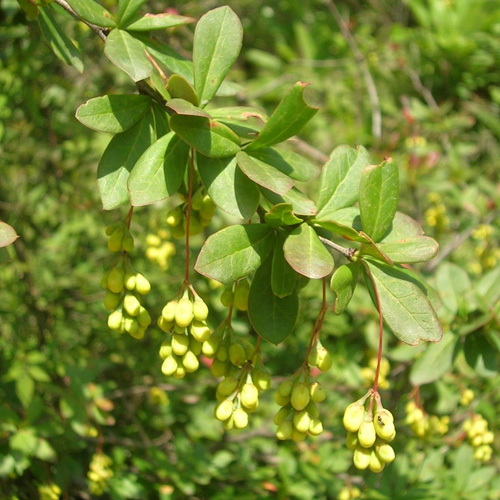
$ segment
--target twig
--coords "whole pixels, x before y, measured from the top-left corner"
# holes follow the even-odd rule
[[[319,236],[320,241],[327,246],[328,246],[334,249],[343,255],[348,259],[351,260],[353,256],[356,249],[352,248],[345,248],[340,245],[337,244],[328,239],[321,236]]]
[[[323,0],[326,6],[329,8],[350,48],[353,53],[365,81],[372,109],[372,133],[376,139],[381,139],[382,121],[380,102],[375,82],[371,74],[365,58],[358,46],[356,41],[351,32],[346,21],[342,17],[333,0]]]
[[[105,42],[107,35],[110,31],[106,28],[103,28],[89,22],[84,19],[75,11],[73,9],[65,0],[54,0],[56,4],[57,4],[73,16],[77,18],[85,24],[90,28]]]
[[[410,78],[414,87],[422,96],[430,108],[434,110],[438,110],[438,105],[433,96],[430,90],[426,87],[423,84],[418,73],[410,68],[406,67],[404,70]]]

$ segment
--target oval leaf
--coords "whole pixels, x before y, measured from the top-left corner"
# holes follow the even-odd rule
[[[201,105],[205,106],[212,98],[238,56],[242,46],[243,30],[239,18],[227,5],[210,11],[201,18],[196,27],[194,38],[193,53],[194,85]]]
[[[297,225],[304,222],[293,214],[293,206],[288,203],[280,203],[282,204],[275,205],[269,212],[265,214],[265,219],[267,224],[274,227]]]
[[[370,158],[366,149],[360,146],[355,149],[344,145],[335,148],[331,155],[329,160],[323,167],[320,178],[320,187],[317,204],[320,218],[323,212],[334,212],[341,209],[352,206],[357,200],[362,171],[370,164]]]
[[[147,112],[151,104],[151,97],[140,95],[106,95],[99,97],[90,99],[78,108],[75,116],[84,125],[92,129],[104,132],[117,133],[123,132],[131,127],[140,120],[143,115]]]
[[[98,26],[109,28],[114,28],[116,24],[110,12],[93,0],[67,0],[68,3],[78,15],[82,19]]]
[[[397,167],[392,161],[386,161],[378,165],[373,165],[366,167],[362,173],[359,192],[359,206],[363,232],[370,236],[374,242],[380,241],[386,234],[389,230],[396,213],[398,203],[399,189],[399,172]]]
[[[238,165],[246,176],[258,184],[280,195],[284,195],[292,188],[295,183],[292,179],[275,168],[241,151],[236,156]]]
[[[285,257],[290,266],[298,273],[307,277],[317,279],[325,277],[333,271],[334,265],[334,259],[330,253],[321,242],[314,229],[309,225],[304,223],[292,231],[286,240],[283,248]]]
[[[186,142],[202,154],[214,158],[226,158],[234,155],[240,151],[239,138],[228,127],[213,120],[198,116],[181,115],[176,114],[170,117],[170,127]]]
[[[307,197],[304,193],[295,188],[293,188],[284,195],[282,196],[263,187],[259,188],[265,198],[271,202],[273,206],[284,203],[293,205],[293,212],[298,215],[312,216],[316,214],[316,208],[314,202]]]
[[[172,132],[161,138],[153,144],[144,152],[135,165],[128,179],[128,188],[132,205],[138,206],[151,204],[171,196],[176,193],[183,180],[189,154],[189,147]]]
[[[347,307],[352,297],[356,287],[359,270],[359,262],[352,262],[338,267],[332,276],[330,284],[330,288],[335,295],[334,306],[334,314],[342,314]]]
[[[310,119],[317,113],[318,109],[308,105],[304,99],[304,90],[307,84],[301,82],[297,82],[284,97],[275,110],[255,140],[247,146],[247,151],[251,151],[268,147],[281,142],[297,134]]]
[[[117,17],[120,27],[125,26],[136,14],[136,13],[140,8],[147,0],[119,0],[118,3],[117,13]]]
[[[285,297],[279,297],[273,293],[271,282],[271,271],[272,259],[268,259],[262,267],[257,270],[253,278],[249,294],[248,305],[248,314],[250,322],[257,333],[266,340],[276,345],[283,341],[293,330],[297,321],[298,311],[298,297],[295,291]]]
[[[102,157],[98,167],[97,180],[104,210],[110,210],[129,201],[129,196],[127,185],[129,174],[136,163],[144,152],[154,141],[156,137],[152,116],[149,112],[142,120],[126,131],[116,135],[109,143]]]
[[[159,30],[188,24],[194,22],[193,18],[167,13],[153,14],[148,13],[136,20],[132,19],[130,23],[126,25],[126,31],[142,31]]]
[[[251,225],[236,225],[228,227],[214,234],[207,239],[199,255],[194,269],[201,274],[225,284],[229,284],[254,272],[262,263],[272,250],[274,242],[274,233],[271,228],[263,224],[255,224]]]
[[[104,52],[111,62],[130,76],[134,82],[148,78],[153,72],[153,66],[149,59],[147,58],[145,48],[142,42],[132,36],[128,32],[118,29],[113,29],[107,37]]]
[[[285,259],[284,255],[283,246],[286,236],[282,230],[278,234],[278,240],[274,249],[271,274],[271,284],[274,295],[281,297],[285,297],[289,295],[294,291],[297,280],[297,275]]]
[[[215,159],[200,155],[197,159],[198,170],[202,181],[208,192],[213,202],[219,207],[233,216],[243,219],[250,219],[254,214],[258,208],[260,197],[260,192],[256,184],[246,177],[237,166],[235,158]]]
[[[73,66],[81,73],[83,72],[84,66],[80,51],[70,39],[65,34],[60,28],[52,13],[52,7],[49,5],[38,10],[40,14],[38,18],[40,28],[43,34],[56,56],[65,63]]]
[[[398,339],[410,345],[417,345],[420,340],[437,342],[441,339],[443,332],[435,311],[426,295],[425,291],[418,282],[414,280],[407,274],[397,268],[381,262],[363,259],[366,280],[373,302],[377,308],[377,302],[374,291],[373,286],[377,288],[381,304],[383,319]],[[369,277],[373,278],[373,284]]]
[[[457,344],[457,338],[450,334],[442,339],[439,343],[428,345],[425,351],[417,358],[410,371],[410,381],[414,386],[418,386],[439,380],[444,374],[451,370],[453,362],[455,349]]]

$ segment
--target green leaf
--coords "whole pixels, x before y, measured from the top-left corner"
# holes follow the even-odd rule
[[[169,101],[166,105],[167,109],[171,111],[175,114],[187,116],[202,117],[202,118],[211,119],[211,116],[205,111],[196,106],[189,101],[184,99],[178,98],[174,98]]]
[[[250,274],[260,267],[264,259],[270,254],[274,244],[274,231],[265,224],[252,224],[250,225],[236,225],[228,227],[210,236],[206,241],[199,255],[194,269],[201,274],[225,284],[229,284]]]
[[[306,182],[316,177],[319,173],[319,168],[305,157],[290,150],[277,147],[253,151],[251,155],[267,164],[271,165],[294,180]]]
[[[74,66],[82,74],[84,66],[80,51],[76,46],[65,34],[60,28],[58,24],[55,20],[52,13],[52,8],[50,5],[39,9],[39,14],[38,21],[43,34],[56,56],[65,63]]]
[[[193,18],[167,13],[153,14],[146,13],[143,17],[139,17],[138,19],[134,18],[130,20],[131,22],[121,27],[125,27],[127,31],[148,31],[165,29],[188,24],[194,22]]]
[[[38,17],[39,11],[38,7],[33,0],[17,0],[19,4],[27,16],[29,20],[34,20]]]
[[[211,100],[238,56],[242,46],[243,30],[239,18],[227,5],[210,11],[203,16],[197,24],[194,37],[193,52],[194,84],[201,105],[204,106]]]
[[[309,199],[306,195],[294,187],[283,196],[273,192],[263,187],[259,188],[265,198],[270,201],[273,206],[278,204],[287,203],[293,205],[293,212],[298,215],[312,216],[316,214],[316,208],[313,201]]]
[[[235,107],[228,107],[213,109],[210,110],[210,115],[218,121],[230,127],[239,137],[247,140],[251,140],[255,137],[255,133],[261,130],[265,119],[267,119],[266,115],[259,109],[250,107]]]
[[[295,182],[289,177],[273,167],[241,151],[236,154],[236,158],[238,165],[245,175],[258,184],[280,195],[285,195],[293,186]]]
[[[293,214],[293,208],[292,204],[286,203],[280,203],[282,204],[275,205],[269,212],[265,214],[265,220],[267,224],[273,227],[288,226],[299,224],[304,222]]]
[[[35,456],[40,460],[55,463],[57,460],[57,454],[53,447],[52,447],[48,441],[42,438],[37,438],[37,447],[35,452]]]
[[[334,212],[341,209],[352,206],[358,199],[359,188],[362,172],[370,163],[370,158],[366,149],[360,146],[355,149],[348,146],[338,146],[332,153],[329,160],[323,167],[320,178],[320,187],[317,204],[318,208],[318,217],[321,219],[324,212]]]
[[[483,275],[475,285],[475,292],[484,302],[485,306],[489,309],[489,305],[497,303],[500,299],[500,264]]]
[[[191,83],[193,78],[193,63],[183,57],[165,43],[161,43],[154,39],[149,38],[149,35],[143,35],[140,33],[135,33],[135,38],[143,43],[147,51],[150,55],[163,70],[172,74],[178,74],[182,76]]]
[[[448,262],[444,262],[439,267],[436,273],[436,287],[443,304],[453,315],[457,314],[460,308],[467,308],[466,302],[472,287],[468,274],[463,268],[455,264]]]
[[[131,128],[117,135],[112,139],[104,152],[98,167],[97,180],[104,210],[111,210],[124,203],[129,202],[129,195],[127,185],[129,174],[136,163],[144,152],[156,139],[152,114],[150,112]]]
[[[364,235],[359,233],[361,230],[361,219],[359,213],[359,209],[356,207],[348,207],[334,212],[322,212],[321,218],[316,218],[311,221],[312,223],[350,240],[367,243],[371,241]]]
[[[166,89],[172,98],[179,98],[192,103],[195,107],[198,103],[198,98],[193,87],[191,85],[185,78],[180,75],[173,74],[175,75],[171,75],[168,81]]]
[[[26,429],[21,429],[16,433],[10,437],[9,444],[11,450],[19,451],[24,455],[31,456],[35,454],[38,444],[38,440],[34,429],[30,428],[24,428]]]
[[[198,170],[202,181],[208,192],[213,202],[219,207],[233,216],[243,219],[250,219],[254,214],[258,208],[260,197],[260,192],[256,184],[246,177],[243,173],[237,166],[235,158],[215,159],[200,155],[197,158]]]
[[[304,90],[307,84],[301,82],[297,82],[284,97],[268,120],[264,127],[254,141],[248,145],[246,151],[248,152],[268,147],[281,142],[297,134],[303,127],[317,112],[319,108],[314,108],[306,103],[303,96]]]
[[[274,294],[271,283],[271,272],[272,260],[270,257],[255,273],[250,289],[248,304],[248,313],[249,319],[253,327],[258,334],[267,341],[276,345],[282,342],[294,330],[298,315],[298,297],[295,291],[285,297],[279,297]]]
[[[41,367],[37,365],[32,365],[28,367],[28,372],[31,377],[36,381],[43,382],[50,382],[51,380],[50,376]]]
[[[120,27],[124,26],[133,18],[136,13],[140,8],[147,0],[118,0],[117,19]]]
[[[19,237],[16,232],[15,229],[6,223],[0,221],[0,248],[7,246],[11,244]]]
[[[35,385],[34,381],[28,373],[23,372],[20,376],[16,378],[15,383],[16,393],[23,407],[27,408],[30,404],[34,395]]]
[[[75,114],[76,118],[84,125],[92,129],[104,132],[119,133],[124,131],[130,128],[141,119],[151,106],[151,98],[143,95],[107,95],[90,99],[84,104],[80,105]]]
[[[100,27],[113,28],[117,25],[116,24],[111,13],[99,4],[93,0],[67,0],[67,2],[78,15],[82,19]]]
[[[189,147],[172,132],[159,139],[147,149],[137,161],[128,179],[128,188],[130,195],[131,204],[135,206],[148,205],[167,198],[176,193],[183,180],[189,155]]]
[[[411,367],[410,376],[411,383],[415,386],[426,384],[437,381],[452,368],[457,342],[457,338],[451,334],[447,334],[440,342],[427,345],[426,349],[416,360]]]
[[[363,259],[366,282],[372,298],[373,303],[378,307],[373,286],[376,285],[381,303],[382,315],[386,323],[398,339],[410,345],[417,345],[420,340],[437,342],[441,339],[443,332],[435,311],[426,295],[426,289],[418,282],[397,267],[392,267],[385,263]],[[373,278],[373,285],[369,277]]]
[[[174,114],[170,119],[170,127],[186,142],[200,153],[213,158],[225,158],[233,156],[240,151],[239,138],[226,126],[213,120],[202,117]]]
[[[295,289],[295,287],[297,280],[297,275],[285,259],[283,247],[287,234],[283,231],[278,231],[278,236],[273,255],[271,275],[271,285],[273,294],[281,298],[291,295]]]
[[[399,174],[397,166],[392,161],[386,161],[378,165],[373,165],[366,167],[362,173],[359,192],[359,204],[361,220],[364,233],[371,237],[374,242],[380,241],[386,234],[390,228],[396,213],[398,203],[399,187]]]
[[[466,361],[474,370],[477,375],[488,378],[497,376],[499,367],[498,358],[498,353],[485,336],[483,332],[479,331],[471,334],[466,337],[463,348]]]
[[[359,271],[359,262],[351,262],[337,268],[332,276],[330,283],[330,288],[335,297],[334,302],[334,313],[338,315],[344,312],[353,296],[357,283]]]
[[[113,29],[107,37],[106,40],[104,52],[111,62],[130,76],[134,82],[146,79],[153,73],[153,66],[151,62],[147,57],[144,44],[124,30],[117,29]]]
[[[434,239],[425,236],[422,228],[419,223],[410,217],[397,211],[392,224],[392,230],[381,240],[377,246],[380,250],[395,263],[406,263],[423,262],[432,258],[438,253],[439,247],[438,243]],[[361,251],[366,254],[375,255],[374,249],[368,246]]]
[[[312,227],[305,223],[292,231],[286,240],[283,248],[285,257],[290,266],[298,273],[307,277],[315,279],[323,278],[332,272],[334,267],[334,260],[331,254],[325,247]]]

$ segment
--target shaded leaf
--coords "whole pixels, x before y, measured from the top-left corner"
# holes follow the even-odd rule
[[[254,224],[252,225],[236,225],[228,227],[210,236],[206,241],[199,255],[194,269],[201,274],[225,284],[229,284],[252,273],[261,266],[263,260],[270,254],[274,244],[274,231],[265,224]]]
[[[292,268],[298,273],[307,277],[315,279],[323,278],[332,272],[334,267],[334,261],[332,256],[320,240],[315,231],[312,227],[305,223],[292,231],[287,238],[283,247],[285,258]]]
[[[498,354],[488,340],[481,331],[470,334],[466,338],[463,348],[466,361],[472,367],[476,374],[482,377],[495,377],[498,373],[499,364],[498,361]]]
[[[153,65],[146,55],[145,48],[142,42],[135,38],[126,31],[118,29],[113,29],[107,37],[106,40],[104,52],[111,62],[130,76],[134,82],[148,78],[153,73]]]
[[[166,105],[167,109],[171,110],[176,114],[188,116],[200,117],[210,119],[211,117],[207,112],[199,108],[195,105],[189,101],[182,98],[172,98]]]
[[[35,389],[35,385],[34,381],[31,376],[27,372],[23,372],[16,378],[15,383],[16,393],[23,407],[27,408],[30,404],[33,398]]]
[[[329,160],[323,167],[320,178],[320,187],[317,204],[319,213],[318,217],[322,218],[322,212],[333,212],[353,205],[358,199],[360,181],[362,172],[370,163],[370,158],[366,149],[360,146],[355,149],[348,146],[338,146],[332,153]]]
[[[111,13],[99,4],[93,0],[67,0],[67,2],[78,15],[84,20],[101,27],[114,28],[116,24]]]
[[[197,159],[198,170],[202,181],[208,192],[213,202],[219,207],[233,216],[243,219],[250,219],[254,214],[258,208],[260,197],[260,192],[256,184],[246,177],[243,173],[237,166],[235,158],[215,159],[200,155]]]
[[[293,212],[298,215],[312,216],[316,214],[316,208],[313,201],[309,199],[306,195],[294,187],[283,196],[273,192],[263,187],[259,188],[265,198],[270,201],[273,206],[284,203],[291,204],[293,207]]]
[[[293,208],[292,204],[286,203],[280,203],[282,204],[275,205],[269,212],[265,214],[265,218],[266,224],[274,227],[285,226],[289,226],[303,223],[303,220],[296,217],[293,213]]]
[[[248,303],[248,314],[250,322],[257,333],[266,340],[276,345],[282,342],[293,330],[295,326],[298,314],[298,297],[295,291],[285,297],[279,297],[273,293],[271,282],[271,272],[272,260],[270,257],[255,273],[254,277],[251,284]]]
[[[131,128],[117,135],[112,139],[104,152],[98,167],[97,180],[104,210],[110,210],[124,203],[129,202],[129,195],[127,185],[129,174],[136,163],[147,148],[155,141],[156,137],[152,115],[149,113]]]
[[[233,156],[240,151],[239,138],[226,126],[213,120],[202,117],[176,114],[170,117],[170,127],[186,142],[200,153],[213,158],[224,158]]]
[[[451,370],[453,363],[455,350],[457,345],[457,338],[451,334],[447,334],[440,342],[433,344],[429,344],[426,349],[416,360],[411,367],[410,376],[410,381],[414,386],[418,386],[437,381],[446,373]]]
[[[304,99],[303,93],[307,84],[298,81],[289,91],[278,105],[255,140],[249,144],[246,150],[248,152],[268,147],[281,142],[297,134],[310,119],[317,113],[318,109],[308,105]]]
[[[258,184],[280,195],[285,195],[293,186],[295,182],[289,177],[270,165],[250,156],[242,151],[236,154],[236,159],[239,166],[245,175]]]
[[[407,274],[397,267],[392,267],[385,263],[363,259],[366,282],[374,304],[378,307],[373,285],[377,287],[381,305],[383,319],[396,336],[402,341],[411,345],[416,345],[422,340],[437,342],[441,339],[443,332],[435,311],[426,295],[426,290],[416,281]],[[369,277],[373,278],[373,284]]]
[[[211,100],[238,56],[242,46],[243,30],[239,18],[227,5],[210,11],[201,18],[196,27],[194,38],[193,52],[194,86],[201,105],[205,105]]]
[[[272,166],[293,179],[299,181],[308,181],[316,177],[319,173],[319,168],[313,163],[303,156],[290,150],[277,147],[253,151],[252,156]]]
[[[183,180],[189,155],[189,147],[172,132],[159,139],[147,149],[137,161],[128,179],[128,187],[132,206],[138,206],[151,204],[171,196],[176,193]]]
[[[196,106],[198,103],[198,99],[194,89],[191,85],[185,78],[180,75],[172,74],[168,80],[166,89],[169,94],[172,98],[179,98],[189,102]]]
[[[273,254],[271,276],[271,285],[273,294],[281,298],[292,294],[295,289],[297,279],[297,275],[285,259],[283,247],[287,234],[283,231],[279,231],[277,234],[278,236]]]
[[[354,293],[357,283],[359,271],[359,262],[351,262],[337,268],[333,274],[330,283],[330,288],[334,295],[334,314],[342,314],[347,307]]]
[[[151,97],[140,95],[106,95],[99,97],[90,99],[86,103],[79,106],[75,115],[78,120],[86,126],[92,129],[104,132],[117,133],[123,132],[131,127],[141,119],[151,106]]]
[[[82,74],[84,66],[80,51],[70,39],[65,34],[60,28],[53,16],[51,5],[39,9],[39,14],[38,19],[41,30],[55,55],[66,64],[74,66]]]
[[[358,207],[348,207],[334,212],[324,211],[321,214],[321,218],[316,218],[311,221],[312,223],[350,240],[366,243],[370,243],[370,240],[366,236],[361,233],[361,220]]]
[[[140,8],[147,0],[118,0],[117,19],[120,27],[125,26],[134,16]]]

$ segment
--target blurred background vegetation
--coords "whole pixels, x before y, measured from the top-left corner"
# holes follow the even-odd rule
[[[309,97],[322,108],[295,145],[320,164],[338,144],[365,144],[376,163],[390,155],[401,169],[401,209],[421,222],[442,247],[438,258],[417,268],[434,284],[441,298],[440,317],[445,327],[445,340],[436,346],[402,347],[388,334],[385,354],[391,367],[383,399],[397,418],[396,461],[380,475],[354,470],[340,420],[345,406],[365,393],[366,368],[375,347],[377,318],[366,293],[360,295],[342,317],[327,316],[322,341],[334,357],[334,367],[320,379],[329,393],[322,410],[326,433],[309,443],[278,443],[274,436],[272,390],[262,396],[262,405],[248,430],[225,433],[213,416],[216,382],[205,368],[183,382],[164,379],[158,352],[163,333],[153,328],[142,342],[108,331],[99,280],[111,263],[103,229],[127,212],[102,212],[96,185],[96,165],[110,137],[88,130],[73,117],[78,105],[99,94],[135,92],[133,84],[103,56],[101,41],[88,28],[62,14],[57,18],[84,53],[86,69],[83,75],[57,61],[42,37],[37,23],[29,21],[15,0],[1,0],[0,15],[0,219],[12,225],[21,238],[0,252],[0,499],[68,498],[158,499],[335,499],[344,487],[355,486],[369,499],[500,499],[500,461],[495,451],[490,461],[477,460],[461,424],[474,413],[481,414],[495,433],[499,432],[500,272],[500,3],[495,0],[343,0],[279,0],[275,2],[231,1],[245,28],[244,48],[230,79],[238,85],[238,93],[220,102],[249,104],[272,110],[290,85],[298,80],[310,82]],[[174,241],[177,250],[166,271],[146,257],[146,236],[164,229],[169,202],[136,210],[131,229],[136,238],[133,265],[150,279],[153,288],[146,305],[158,315],[164,302],[175,295],[183,273],[183,243]],[[296,334],[282,347],[265,347],[266,365],[277,381],[296,371],[320,301],[318,285],[306,286]],[[421,402],[428,414],[450,418],[447,432],[430,431],[419,437],[405,422],[405,406],[415,386],[419,386]],[[197,19],[205,12],[224,3],[213,0],[185,2],[150,0],[143,10],[160,13],[167,6]],[[225,314],[217,292],[200,276],[195,284],[211,308],[210,324],[215,327]],[[188,56],[194,31],[190,25],[169,33],[167,43]],[[249,332],[243,316],[234,324],[243,335]],[[209,231],[229,222],[220,212]],[[471,403],[462,397],[467,388],[475,392]],[[116,2],[104,0],[100,2],[112,11]],[[201,248],[203,237],[193,240],[193,248]]]

